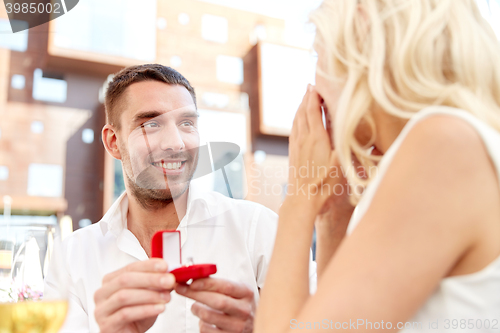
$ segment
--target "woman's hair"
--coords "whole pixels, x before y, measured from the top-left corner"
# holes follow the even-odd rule
[[[360,197],[358,186],[366,186],[374,176],[368,172],[365,178],[358,177],[353,166],[353,154],[367,170],[372,170],[380,157],[370,155],[370,147],[374,142],[376,134],[374,122],[369,111],[376,105],[389,115],[404,119],[408,119],[427,106],[441,105],[465,109],[500,132],[500,46],[492,28],[481,15],[474,0],[324,0],[320,8],[312,13],[310,19],[316,27],[317,35],[315,44],[323,53],[325,60],[318,68],[318,74],[331,81],[341,82],[343,86],[335,113],[334,142],[342,166],[346,171],[350,186],[354,187],[352,202],[356,203]],[[355,131],[361,121],[366,121],[372,129],[372,140],[363,147],[355,138]]]

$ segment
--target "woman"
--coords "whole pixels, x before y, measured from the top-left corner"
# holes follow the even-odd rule
[[[326,0],[310,17],[317,29],[315,48],[319,54],[315,87],[309,87],[295,119],[290,140],[290,190],[281,208],[278,231],[274,252],[256,318],[255,331],[277,333],[305,329],[339,329],[357,331],[377,331],[381,329],[429,331],[499,331],[500,324],[500,46],[492,30],[479,13],[474,0]],[[317,232],[318,290],[313,296],[308,293],[308,254],[314,226]],[[322,108],[333,125],[333,131],[325,130],[322,121]],[[295,173],[302,167],[308,167],[309,175]]]

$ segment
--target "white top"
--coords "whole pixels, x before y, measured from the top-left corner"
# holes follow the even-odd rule
[[[181,231],[182,263],[186,262],[187,258],[193,258],[195,263],[213,263],[217,265],[217,273],[212,276],[245,283],[253,289],[256,301],[260,298],[258,288],[262,288],[273,248],[277,225],[277,215],[272,211],[258,204],[248,201],[231,199],[215,192],[200,193],[191,183],[188,198],[188,206],[187,211],[177,230]],[[64,240],[62,253],[70,282],[69,314],[61,332],[98,332],[99,328],[94,317],[95,304],[93,297],[96,290],[101,287],[103,276],[138,260],[148,260],[147,255],[137,239],[127,228],[128,197],[124,192],[107,212],[100,222],[76,231]],[[156,322],[148,332],[190,333],[199,332],[198,319],[190,312],[193,301],[179,295],[174,291],[164,313],[160,314]],[[57,298],[57,286],[61,284],[49,274],[46,280],[45,297]],[[315,263],[311,263],[311,289],[315,291],[316,281]]]
[[[500,256],[481,271],[471,274],[444,278],[433,294],[424,305],[409,322],[419,322],[422,326],[413,330],[408,329],[401,332],[442,332],[446,331],[455,332],[499,332],[500,328]],[[481,137],[500,178],[500,134],[492,128],[466,111],[449,107],[436,106],[424,109],[411,118],[379,163],[377,176],[367,188],[349,224],[347,233],[351,234],[368,209],[380,183],[398,149],[410,131],[419,121],[434,115],[448,115],[458,117],[472,125]],[[467,325],[467,328],[463,329],[462,324]],[[452,322],[455,318],[458,322]],[[438,325],[436,330],[436,320]],[[489,329],[484,328],[489,325]]]

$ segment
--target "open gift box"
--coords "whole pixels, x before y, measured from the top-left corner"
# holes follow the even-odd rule
[[[163,230],[155,233],[152,238],[151,245],[151,253],[153,258],[162,258],[167,262],[169,271],[174,275],[178,283],[186,283],[190,280],[205,278],[217,272],[217,268],[215,264],[194,264],[182,265],[181,245],[181,238],[180,231],[176,230]]]

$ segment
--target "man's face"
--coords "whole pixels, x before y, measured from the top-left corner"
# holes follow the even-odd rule
[[[118,136],[118,144],[122,158],[126,181],[135,196],[141,201],[146,203],[161,202],[169,202],[185,192],[196,168],[199,142],[199,135],[197,122],[198,114],[191,95],[185,87],[178,85],[171,85],[157,81],[145,81],[131,84],[124,93],[122,102],[121,127]]]

